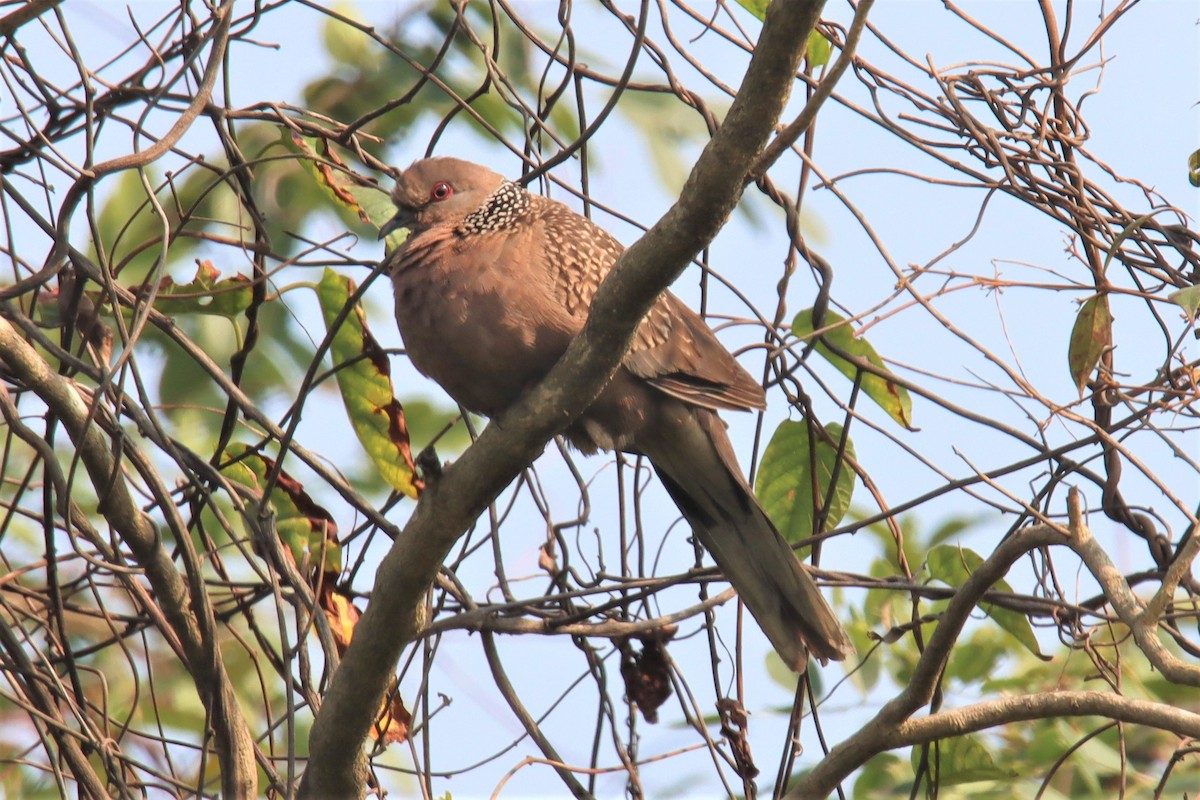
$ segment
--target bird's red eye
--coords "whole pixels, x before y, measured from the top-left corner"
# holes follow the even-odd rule
[[[453,193],[453,188],[448,182],[439,182],[433,186],[430,195],[431,200],[437,202],[443,201],[449,198]]]

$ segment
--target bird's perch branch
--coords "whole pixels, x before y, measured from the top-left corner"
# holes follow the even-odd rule
[[[310,735],[310,761],[301,786],[301,797],[348,797],[362,794],[367,772],[363,744],[403,647],[417,637],[423,597],[450,548],[513,478],[538,456],[551,437],[562,430],[591,403],[621,361],[639,322],[656,298],[715,236],[738,202],[746,178],[778,122],[796,76],[806,39],[818,20],[824,0],[776,0],[770,7],[746,75],[725,120],[696,163],[677,203],[639,240],[626,250],[594,298],[587,325],[549,375],[497,424],[491,425],[421,500],[409,522],[380,566],[370,604],[356,628],[354,640],[335,675]]]

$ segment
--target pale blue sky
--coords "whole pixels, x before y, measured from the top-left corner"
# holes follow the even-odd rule
[[[1145,0],[1118,24],[1104,45],[1107,62],[1100,91],[1082,104],[1092,135],[1087,148],[1119,172],[1147,183],[1189,214],[1197,212],[1197,191],[1187,183],[1187,156],[1200,145],[1197,122],[1200,74],[1196,3],[1179,0]],[[1072,400],[1065,345],[1081,292],[1055,294],[1014,289],[998,295],[978,288],[939,300],[939,307],[1002,357],[1017,357],[1034,383],[1063,402]],[[867,175],[840,182],[899,264],[923,264],[968,233],[976,219],[981,195],[894,176]],[[436,721],[435,769],[463,768],[519,736],[519,727],[492,687],[475,641],[455,633],[462,646],[442,650],[437,687],[456,700]],[[1060,225],[997,197],[976,239],[941,264],[944,269],[1021,281],[1046,279],[1038,269],[1080,274],[1063,248],[1068,234]],[[311,12],[267,16],[255,38],[280,43],[280,49],[235,48],[235,103],[268,99],[299,103],[300,88],[327,68],[320,40],[321,15]],[[813,191],[805,202],[813,241],[836,270],[833,298],[857,313],[890,295],[895,280],[853,217],[829,191]],[[864,403],[863,413],[956,477],[1005,464],[1026,453],[1010,441],[918,400],[913,415],[921,433],[905,434]],[[872,13],[873,23],[905,51],[943,66],[1004,55],[986,38],[965,35],[940,2],[881,0]],[[839,105],[831,104],[820,117],[815,160],[831,176],[875,167],[945,176],[949,173]],[[599,137],[592,193],[634,219],[653,221],[673,198],[656,177],[646,151],[619,118]],[[1006,381],[998,372],[920,313],[902,312],[873,326],[867,337],[886,358],[963,381]],[[755,228],[738,215],[713,247],[712,265],[768,311],[785,246],[773,210],[751,197],[768,228]],[[524,638],[503,643],[513,674],[536,716],[577,676],[580,661],[562,640]],[[860,425],[854,430],[858,453],[892,506],[921,495],[943,481],[885,438]],[[769,783],[786,718],[765,709],[787,704],[790,696],[758,671],[747,686],[756,754]],[[1148,380],[1162,355],[1151,323],[1137,304],[1116,301],[1118,365]],[[1036,4],[991,0],[961,5],[1042,59],[1044,40]],[[129,40],[128,20],[118,3],[75,1],[62,8],[89,36],[80,46],[105,51]],[[340,462],[361,458],[332,397],[329,415],[310,414],[300,434],[305,444]],[[709,793],[719,791],[704,753],[646,768],[642,776],[651,798],[695,776]],[[544,527],[526,498],[517,504],[528,524],[510,523],[510,574],[534,573]],[[590,721],[572,738],[573,720],[591,720],[595,708],[568,702],[546,725],[572,763],[586,763],[591,745]],[[601,38],[587,44],[615,65],[624,58],[629,43],[604,14],[580,2],[576,29]],[[508,767],[535,748],[526,742],[488,767],[438,785],[458,797],[487,796]],[[1023,413],[990,392],[936,383],[953,400],[1031,431]],[[842,690],[826,714],[827,733],[834,741],[861,723],[870,705],[852,690]],[[439,153],[469,156],[515,175],[519,162],[500,150],[482,150],[477,138],[452,129]],[[576,494],[552,449],[541,474],[560,518],[573,513]],[[561,795],[561,786],[546,767],[527,767],[510,782],[506,796]],[[641,727],[643,757],[695,743],[695,735],[670,724]],[[845,537],[826,546],[823,566],[862,572],[870,545]],[[1161,448],[1148,448],[1145,458],[1183,493],[1197,490],[1195,477]],[[947,495],[917,512],[925,525],[982,508],[964,495]],[[372,327],[386,346],[400,344],[387,315],[390,293],[381,282],[371,299]],[[442,396],[438,390],[397,361],[396,383],[402,395]],[[679,524],[671,531],[663,569],[684,568],[691,556]],[[408,5],[381,0],[356,4],[363,18],[382,25]],[[1180,533],[1180,520],[1136,474],[1126,480],[1147,493],[1128,500],[1160,508]],[[394,161],[403,165],[422,154],[429,125],[394,149]],[[753,420],[747,414],[730,420],[742,459],[749,459]],[[813,282],[802,273],[794,281],[788,303],[792,313],[810,304]],[[971,541],[985,551],[1011,520],[997,515]],[[611,470],[599,459],[583,462],[586,476],[601,472],[594,500],[611,487]],[[676,512],[658,493],[648,520],[665,528]],[[706,645],[697,636],[672,650],[677,660],[704,656]],[[1041,467],[1005,479],[1004,485],[1022,497]],[[716,292],[710,302],[716,311],[746,313],[728,293]],[[1141,563],[1138,545],[1113,545],[1122,567]],[[735,85],[740,64],[716,60],[707,65]],[[765,425],[768,433],[787,413],[781,398],[775,397]],[[615,512],[594,507],[592,523],[611,533]],[[869,34],[859,51],[869,62],[887,58]],[[1077,30],[1086,29],[1099,3],[1079,2]],[[820,364],[817,369],[835,391],[849,392],[848,382]],[[750,633],[752,671],[767,649],[757,630]],[[812,389],[824,421],[840,421],[833,404]],[[868,100],[849,74],[841,88],[857,104]],[[695,303],[695,272],[681,279],[677,292]],[[150,19],[160,3],[132,3],[133,14]],[[625,242],[636,237],[632,228],[601,218]],[[1079,432],[1051,424],[1047,436],[1062,442]],[[847,5],[830,0],[828,16],[848,21]],[[620,776],[599,784],[609,797],[621,795]],[[683,590],[663,596],[686,605],[695,595]],[[836,667],[825,670],[827,687],[843,673]],[[363,242],[364,258],[380,249],[375,242]],[[785,188],[795,164],[778,170]],[[541,5],[528,1],[519,6],[535,16]],[[545,2],[548,25],[558,4]],[[722,621],[732,631],[731,610],[724,609]],[[676,63],[687,83],[695,75]],[[397,782],[400,797],[413,785]],[[753,342],[730,335],[730,345]],[[1195,437],[1185,440],[1195,456]],[[858,502],[869,508],[860,486]]]

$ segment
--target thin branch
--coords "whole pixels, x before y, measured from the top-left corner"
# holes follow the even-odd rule
[[[154,524],[138,507],[111,449],[111,443],[70,381],[54,372],[6,319],[0,318],[0,360],[61,419],[72,439],[98,495],[103,498],[99,511],[129,547],[134,559],[142,567],[171,626],[183,646],[186,656],[184,665],[195,682],[196,689],[214,725],[224,790],[231,797],[254,796],[258,791],[253,740],[230,681],[213,628],[201,629],[194,610],[200,606],[212,613],[208,597],[193,596],[165,548]]]

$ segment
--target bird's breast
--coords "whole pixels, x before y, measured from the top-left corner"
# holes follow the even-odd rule
[[[416,368],[440,384],[459,403],[476,412],[493,416],[504,410],[546,373],[565,349],[571,336],[553,312],[554,304],[543,281],[520,276],[513,265],[449,246],[431,251],[419,259],[406,259],[393,274],[397,322],[409,357]]]

